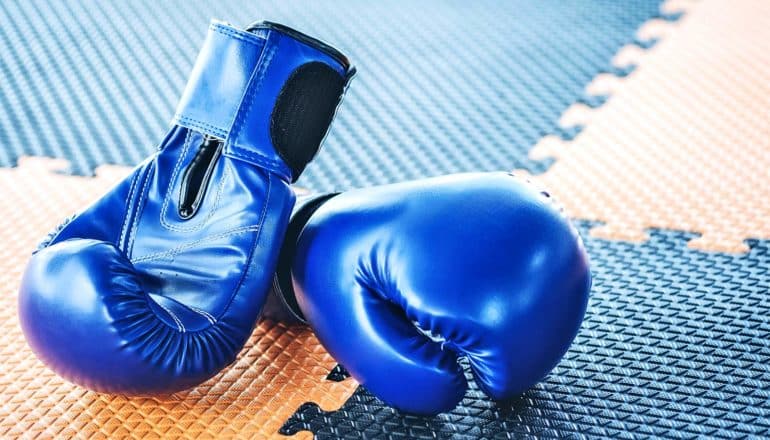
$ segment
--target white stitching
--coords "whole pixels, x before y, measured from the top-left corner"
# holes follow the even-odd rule
[[[278,42],[271,44],[269,36],[265,43],[265,49],[263,49],[263,55],[258,62],[256,74],[256,78],[250,81],[246,94],[242,100],[240,111],[236,113],[233,123],[229,130],[230,136],[229,148],[226,149],[226,154],[236,158],[244,159],[248,162],[254,161],[256,165],[271,168],[290,177],[292,176],[292,172],[286,168],[284,164],[269,157],[257,151],[244,148],[234,143],[238,138],[245,123],[253,109],[254,96],[262,89],[262,85],[275,55],[277,48]],[[270,36],[277,40],[281,40],[281,35],[277,33],[271,33]]]
[[[176,315],[172,313],[169,309],[159,302],[154,300],[152,301],[156,304],[169,314],[178,326],[178,330],[183,333],[187,331],[186,330],[181,321]]]
[[[253,102],[253,97],[256,92],[255,88],[260,88],[265,76],[267,67],[272,59],[276,49],[275,45],[269,45],[268,38],[261,38],[249,33],[242,33],[234,29],[218,24],[214,24],[210,27],[213,31],[254,45],[258,47],[260,53],[255,65],[249,67],[253,70],[248,81],[245,85],[240,101],[236,103],[230,113],[233,119],[225,130],[222,136],[228,143],[237,137],[238,133],[239,116],[247,113],[252,106]],[[244,101],[246,104],[247,109],[244,109]],[[225,144],[225,151],[229,150]]]
[[[195,307],[188,305],[184,305],[184,306],[197,313],[205,317],[211,324],[215,324],[216,320],[212,315],[205,311]]]
[[[177,247],[166,251],[131,259],[132,263],[146,262],[159,259],[168,256],[174,256],[180,253],[181,251],[193,248],[199,244],[221,238],[246,232],[255,231],[260,230],[260,225],[252,225],[238,228],[219,234],[202,238],[198,240],[178,246]]]
[[[283,172],[287,171],[285,165],[279,161],[271,159],[267,156],[258,152],[258,151],[248,149],[230,142],[231,152],[226,155],[250,162],[255,162],[255,165],[276,169],[279,171]],[[241,151],[232,151],[232,149],[236,149]]]
[[[189,148],[189,141],[191,132],[189,129],[183,150],[172,174],[171,180],[167,189],[160,215],[161,224],[168,229],[177,232],[192,232],[197,231],[203,228],[211,217],[215,214],[224,191],[225,184],[230,174],[229,169],[225,167],[222,178],[219,183],[215,198],[215,202],[212,209],[203,220],[196,225],[186,228],[173,225],[166,220],[168,208],[172,192],[176,186],[177,175],[182,163],[187,155]]]
[[[125,249],[125,255],[131,255],[133,245],[136,235],[136,229],[138,226],[140,217],[143,210],[141,206],[143,204],[145,197],[145,191],[150,175],[154,173],[154,164],[147,167],[145,178],[139,190],[140,198],[137,204],[136,212],[133,223],[130,229],[128,237],[129,237],[129,242]]]
[[[170,183],[167,189],[162,208],[160,216],[161,216],[161,223],[166,224],[163,221],[167,208],[168,203],[176,181],[176,177],[178,173],[182,163],[187,155],[189,148],[192,130],[188,129],[185,139],[183,148],[174,168],[171,178]]]
[[[239,31],[220,24],[215,23],[210,26],[211,30],[229,37],[243,41],[258,46],[267,42],[265,40],[252,34],[242,33]]]
[[[181,123],[178,125],[190,125],[203,131],[210,131],[223,137],[226,137],[227,133],[226,129],[221,128],[217,126],[210,124],[204,122],[196,119],[185,116],[181,114],[177,114],[175,117],[176,121]]]
[[[275,44],[270,45],[269,38],[265,43],[262,56],[258,61],[256,73],[257,77],[250,81],[245,95],[241,102],[240,111],[236,111],[235,118],[230,128],[230,139],[236,139],[240,133],[240,126],[246,119],[246,115],[249,114],[253,107],[254,97],[259,89],[261,89],[263,81],[275,53],[276,49]],[[270,33],[274,35],[278,38],[278,33]],[[246,108],[242,107],[244,102],[246,103]]]
[[[118,244],[119,249],[123,249],[124,242],[129,218],[129,213],[132,212],[131,205],[132,207],[135,185],[139,176],[139,172],[135,172],[126,198],[125,205],[124,219],[122,223],[121,232]]]
[[[219,315],[220,317],[225,315],[228,311],[249,273],[254,253],[256,249],[259,245],[259,241],[261,237],[261,227],[265,220],[268,207],[270,203],[271,190],[272,186],[272,174],[266,172],[268,188],[267,188],[263,210],[258,226],[259,231],[257,233],[252,246],[250,252],[245,269],[239,282],[232,294],[227,304]]]
[[[202,229],[216,212],[222,197],[224,191],[224,187],[230,175],[229,169],[225,167],[216,192],[214,205],[203,220],[196,225],[186,228],[170,224],[166,219],[166,215],[169,196],[175,186],[172,181],[161,214],[161,222],[167,229],[179,232],[193,232]]]

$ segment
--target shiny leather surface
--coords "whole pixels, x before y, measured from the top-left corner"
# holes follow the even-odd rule
[[[456,359],[466,356],[479,387],[492,398],[500,400],[515,397],[543,378],[561,359],[577,332],[585,312],[591,281],[586,253],[575,230],[545,196],[504,173],[463,174],[347,192],[330,199],[313,213],[299,236],[291,268],[292,282],[300,309],[325,347],[356,379],[384,401],[404,411],[430,415],[453,408],[463,396],[468,384]]]
[[[312,60],[327,63],[344,76],[347,68],[310,45],[267,28],[247,33],[214,21],[175,117],[176,122],[155,153],[101,199],[69,221],[32,257],[23,277],[18,308],[25,336],[36,354],[57,373],[75,382],[99,391],[138,394],[170,393],[196,385],[231,363],[251,332],[266,297],[294,199],[288,182],[294,177],[276,153],[264,131],[275,95],[295,67]],[[185,220],[178,214],[183,170],[191,163],[206,134],[224,140],[224,153],[215,164],[200,207],[192,218]]]
[[[287,77],[298,67],[309,62],[318,61],[325,63],[344,77],[352,75],[353,69],[345,63],[341,63],[328,54],[318,50],[272,27],[258,28],[250,32],[238,30],[218,21],[212,21],[207,38],[193,68],[190,80],[183,94],[174,117],[174,124],[203,131],[221,138],[228,138],[225,148],[225,155],[242,160],[272,171],[277,174],[292,179],[291,171],[272,147],[269,132],[270,118],[274,103]],[[248,105],[239,105],[242,100]],[[211,65],[219,65],[215,70]]]

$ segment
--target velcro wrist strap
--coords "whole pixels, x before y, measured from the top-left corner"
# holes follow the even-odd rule
[[[303,40],[283,28],[267,24],[254,26],[248,31],[239,30],[219,21],[212,21],[203,47],[196,61],[189,81],[180,101],[173,123],[223,139],[225,155],[269,170],[288,180],[296,180],[307,162],[315,154],[326,131],[349,78],[353,71],[345,59],[339,59],[312,44],[312,39]],[[308,126],[315,131],[309,136],[303,136]],[[332,92],[319,96],[331,87]]]

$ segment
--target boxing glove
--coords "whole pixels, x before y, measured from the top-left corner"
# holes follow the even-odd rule
[[[156,152],[133,170],[130,175],[100,199],[52,233],[30,260],[23,275],[19,295],[20,322],[27,341],[39,358],[57,373],[75,383],[102,392],[147,395],[177,392],[206,380],[233,361],[253,329],[268,291],[295,197],[290,187],[320,147],[354,69],[341,53],[319,41],[284,26],[267,22],[257,23],[244,31],[213,21],[168,132]]]
[[[449,176],[313,197],[299,203],[288,228],[275,279],[276,300],[300,320],[308,322],[325,348],[355,379],[383,401],[405,412],[428,415],[450,410],[462,399],[468,385],[458,358],[466,358],[479,389],[495,400],[507,400],[529,389],[555,367],[575,337],[586,310],[591,281],[587,257],[578,234],[547,196],[503,172]]]

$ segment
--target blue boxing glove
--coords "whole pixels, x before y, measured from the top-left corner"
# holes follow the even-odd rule
[[[32,257],[22,278],[19,300],[20,321],[27,340],[38,357],[61,376],[96,391],[143,395],[175,392],[203,382],[234,361],[252,331],[269,290],[282,241],[295,199],[290,186],[319,148],[354,70],[343,55],[325,44],[283,26],[266,22],[253,25],[245,31],[213,21],[169,130],[159,149],[105,196],[53,232]]]
[[[331,355],[360,383],[388,404],[409,413],[434,414],[452,409],[463,397],[468,384],[457,358],[466,357],[478,385],[490,397],[499,401],[512,398],[534,385],[556,366],[576,335],[586,309],[591,281],[586,253],[577,232],[546,196],[505,173],[455,175],[310,198],[300,203],[290,223],[276,275],[274,304],[282,304],[300,320],[307,321]]]

